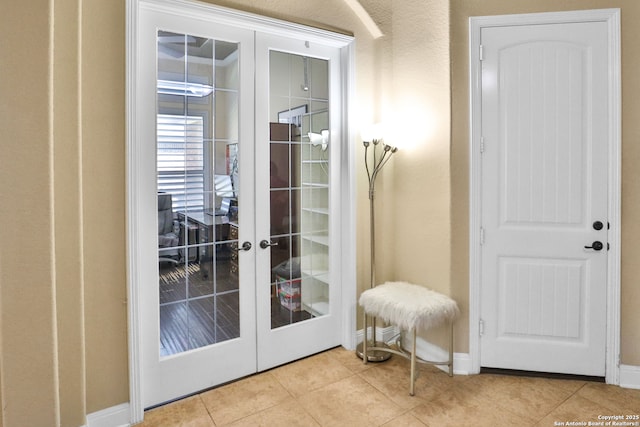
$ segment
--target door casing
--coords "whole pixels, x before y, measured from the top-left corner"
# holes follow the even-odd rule
[[[609,236],[610,248],[607,254],[608,259],[606,317],[606,342],[605,379],[608,384],[619,384],[620,314],[620,237],[621,203],[621,93],[620,70],[620,9],[603,9],[596,10],[476,17],[471,17],[469,21],[469,71],[470,113],[470,170],[469,174],[470,210],[470,227],[469,244],[470,248],[469,283],[469,349],[471,364],[470,373],[479,373],[481,364],[480,343],[481,241],[481,155],[481,109],[481,29],[490,27],[585,22],[606,22],[608,26],[609,72],[609,104],[610,108],[608,146],[609,180],[608,197],[608,216],[610,224]]]
[[[136,114],[137,105],[136,92],[136,82],[138,78],[138,59],[136,55],[139,11],[141,7],[150,7],[174,12],[200,19],[205,15],[222,24],[269,33],[305,39],[312,43],[316,41],[340,48],[343,80],[341,90],[343,121],[341,140],[346,141],[341,146],[341,182],[336,184],[342,188],[340,198],[341,204],[340,245],[345,262],[341,263],[339,275],[341,284],[341,345],[348,349],[355,349],[356,335],[356,302],[355,243],[355,181],[354,166],[355,162],[353,137],[354,133],[349,121],[349,100],[354,98],[354,75],[355,51],[352,37],[301,25],[189,0],[127,0],[126,107],[127,124],[126,137],[127,235],[127,269],[129,368],[130,420],[133,425],[143,420],[143,401],[141,393],[142,363],[141,345],[142,341],[140,272],[136,263],[141,250],[136,244],[135,225],[142,214],[137,203],[137,167],[140,156],[137,149]]]

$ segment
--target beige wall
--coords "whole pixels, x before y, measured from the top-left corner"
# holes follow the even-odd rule
[[[5,226],[0,227],[0,307],[2,415],[0,425],[14,426],[84,425],[84,414],[128,401],[124,203],[124,5],[119,2],[81,1],[31,2],[11,1],[2,2],[0,29],[3,42],[0,46],[2,77],[0,85],[0,126],[3,152],[0,161],[1,200],[0,217]]]
[[[3,76],[0,80],[0,133],[2,140],[2,152],[0,156],[0,201],[0,217],[4,225],[0,229],[0,304],[1,367],[3,419],[2,426],[19,426],[21,420],[34,419],[34,425],[44,425],[57,417],[57,376],[54,355],[56,349],[55,328],[52,324],[55,290],[54,243],[52,239],[54,228],[52,180],[52,156],[51,113],[52,93],[49,64],[50,20],[46,2],[27,4],[10,17],[0,9],[0,62]],[[30,31],[25,35],[24,22],[31,22]],[[32,233],[30,238],[24,238],[25,229]],[[23,49],[7,49],[6,46],[21,46]],[[36,394],[30,393],[34,388],[42,391]],[[38,409],[38,414],[31,414],[34,407]]]
[[[79,48],[78,33],[80,25],[78,3],[69,2],[55,2],[54,16],[58,19],[64,19],[65,25],[54,24],[53,87],[54,104],[53,111],[53,168],[54,174],[53,185],[55,230],[55,276],[58,353],[59,401],[61,425],[81,425],[86,408],[85,393],[86,376],[84,346],[83,274],[82,257],[82,229],[78,226],[82,218],[82,191],[81,179],[82,167],[79,153],[81,148],[80,135],[81,124],[80,107],[77,101],[80,94]]]
[[[450,79],[448,42],[449,14],[448,3],[439,1],[394,2],[393,19],[394,68],[392,77],[394,98],[391,105],[402,114],[393,122],[393,126],[403,129],[398,143],[401,148],[394,171],[395,212],[394,273],[395,279],[426,285],[447,294],[450,290],[450,208],[449,204],[450,194],[449,170],[450,156],[450,97],[449,93]]]
[[[125,204],[125,3],[102,0],[17,1],[7,0],[0,3],[0,67],[0,131],[3,151],[0,157],[0,220],[8,226],[0,227],[0,426],[82,426],[85,415],[128,401],[128,377]],[[358,41],[357,61],[363,70],[375,68],[370,66],[375,44],[357,18],[341,0],[256,2],[247,0],[215,3],[288,20],[356,34]],[[363,77],[357,89],[361,105],[373,105],[372,79]]]
[[[81,0],[82,11],[81,32],[81,126],[82,202],[83,240],[85,336],[87,412],[90,413],[128,401],[127,326],[126,286],[125,185],[125,3],[101,0]]]
[[[125,206],[125,3],[105,0],[77,0],[39,1],[3,0],[0,4],[0,133],[2,140],[0,172],[0,282],[0,426],[48,425],[82,425],[84,415],[128,401]],[[399,279],[429,285],[457,298],[467,313],[467,101],[466,28],[468,15],[534,10],[525,1],[361,0],[386,36],[374,41],[343,0],[269,0],[220,0],[213,3],[283,19],[355,34],[357,76],[354,127],[383,119],[405,134],[387,140],[402,147],[378,180],[378,280]],[[633,243],[640,226],[631,221],[640,206],[640,180],[633,180],[640,149],[631,143],[639,132],[636,96],[625,96],[623,108],[624,199],[623,284],[623,363],[640,364],[637,305],[640,289],[633,284],[639,272],[633,261],[637,256]],[[544,0],[537,9],[623,6],[623,92],[633,94],[638,90],[634,72],[639,58],[635,21],[640,11],[634,2],[558,1]],[[362,156],[356,156],[358,194],[357,256],[358,290],[368,287],[368,202]],[[468,329],[464,319],[458,323],[457,351],[467,351]]]
[[[393,162],[392,178],[381,187],[381,197],[393,197],[392,202],[384,205],[391,213],[383,217],[377,228],[391,231],[393,235],[389,242],[376,243],[380,256],[392,258],[391,275],[380,279],[400,280],[423,285],[447,294],[451,292],[450,269],[451,265],[450,250],[450,127],[449,2],[437,0],[393,1],[391,42],[392,48],[391,73],[385,77],[390,87],[390,97],[382,102],[383,120],[392,126],[396,135],[390,138],[389,144],[401,146]],[[434,336],[434,330],[427,339],[446,345],[440,330],[440,339]]]
[[[451,0],[451,6],[452,132],[451,163],[452,211],[452,259],[456,260],[452,268],[453,295],[463,304],[465,316],[468,312],[468,160],[468,131],[468,17],[476,16],[568,10],[611,8],[621,8],[622,46],[622,208],[621,331],[621,363],[640,366],[640,312],[637,308],[640,303],[640,288],[637,284],[637,279],[640,275],[640,263],[637,262],[640,252],[636,243],[640,235],[640,226],[636,220],[640,212],[640,181],[637,173],[640,163],[640,147],[636,142],[640,134],[640,122],[637,118],[640,112],[639,81],[637,76],[640,65],[640,27],[636,24],[640,18],[640,3],[635,0],[538,0],[534,2],[527,0]],[[456,342],[456,351],[468,352],[468,318],[459,323],[460,333]]]

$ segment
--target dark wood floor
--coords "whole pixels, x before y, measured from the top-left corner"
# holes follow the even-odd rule
[[[166,263],[160,265],[160,356],[167,356],[236,338],[240,336],[239,297],[239,285],[236,277],[229,274],[229,259],[220,259],[216,261],[215,274],[205,275],[196,261],[185,266]],[[291,311],[281,305],[279,299],[273,295],[271,299],[271,328],[276,328],[311,318],[311,314],[305,311]]]

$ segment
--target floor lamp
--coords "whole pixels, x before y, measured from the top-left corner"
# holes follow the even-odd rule
[[[370,256],[371,260],[370,267],[370,288],[376,287],[375,270],[375,205],[374,201],[375,191],[375,181],[381,170],[390,159],[393,154],[399,149],[386,144],[380,139],[373,138],[372,141],[363,141],[365,152],[365,165],[368,179],[370,208],[370,248],[371,252]],[[371,362],[381,362],[387,360],[391,357],[391,353],[377,350],[369,350],[367,356],[367,360]],[[378,343],[376,336],[376,319],[374,318],[372,324],[372,332],[373,342],[367,347],[386,347],[386,343]],[[363,344],[359,344],[356,350],[356,354],[361,358],[364,358],[363,349]]]

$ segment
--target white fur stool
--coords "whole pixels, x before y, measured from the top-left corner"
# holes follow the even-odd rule
[[[402,356],[411,361],[410,395],[414,395],[414,388],[416,376],[416,362],[438,365],[449,365],[449,375],[453,376],[453,322],[459,311],[455,301],[444,295],[421,286],[404,282],[388,282],[362,292],[358,303],[364,308],[364,328],[363,359],[364,363],[368,362],[367,351],[384,351]],[[416,329],[428,329],[446,321],[450,324],[449,358],[447,361],[430,361],[416,358]],[[412,352],[408,354],[398,345],[398,350],[387,347],[375,347],[375,330],[374,333],[374,346],[368,346],[367,328],[367,316],[380,318],[389,324],[398,326],[399,330],[411,331],[413,335]]]

